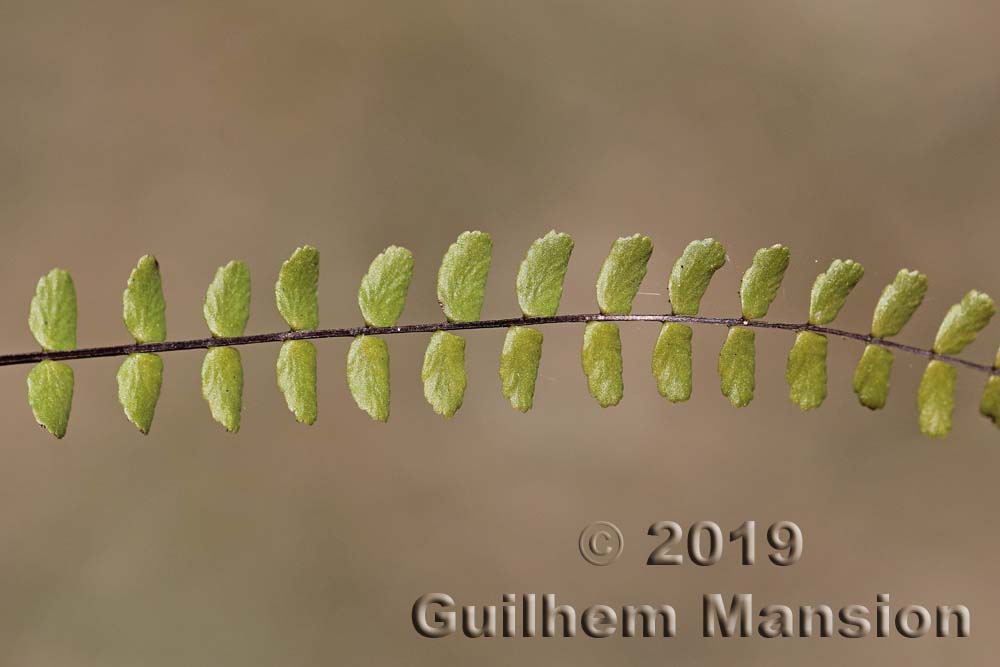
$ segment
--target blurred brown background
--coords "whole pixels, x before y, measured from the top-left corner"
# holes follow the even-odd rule
[[[804,320],[812,278],[835,257],[853,257],[868,269],[836,325],[866,331],[877,295],[900,267],[920,268],[932,278],[927,300],[900,340],[926,346],[946,308],[972,286],[999,295],[996,250],[1000,237],[1000,72],[996,34],[1000,8],[977,2],[531,3],[0,2],[0,353],[34,349],[25,319],[36,279],[54,265],[72,270],[80,298],[80,346],[128,342],[119,299],[130,269],[141,253],[154,252],[164,268],[170,338],[207,336],[199,305],[215,267],[234,257],[248,261],[255,281],[250,332],[281,330],[271,291],[280,263],[299,244],[322,249],[322,324],[357,324],[356,285],[372,257],[390,243],[411,247],[418,261],[404,322],[439,321],[433,283],[442,252],[462,229],[492,232],[495,252],[484,318],[515,315],[514,272],[530,241],[555,227],[577,240],[561,312],[592,312],[597,271],[614,237],[642,231],[657,243],[636,312],[665,312],[668,269],[689,239],[715,236],[731,254],[702,305],[705,314],[735,314],[739,277],[757,247],[782,241],[793,249],[793,263],[771,318]],[[425,404],[418,376],[427,336],[392,337],[393,411],[389,425],[377,425],[355,408],[342,378],[347,341],[320,341],[320,421],[311,429],[294,423],[275,385],[273,344],[243,348],[247,377],[243,431],[233,438],[212,421],[199,392],[200,352],[170,353],[153,433],[144,439],[125,419],[116,400],[114,359],[74,361],[77,389],[69,436],[59,443],[35,427],[24,397],[25,366],[0,370],[0,536],[0,663],[14,665],[604,664],[644,659],[691,665],[989,664],[998,651],[996,484],[1000,433],[976,413],[983,377],[960,370],[955,429],[942,443],[918,435],[914,397],[924,362],[897,355],[889,406],[879,415],[859,407],[849,387],[859,345],[831,342],[830,398],[819,411],[803,415],[788,401],[783,368],[791,337],[779,332],[758,334],[758,392],[752,407],[734,411],[720,394],[714,365],[725,331],[700,327],[695,336],[695,397],[679,407],[659,399],[648,366],[656,325],[624,325],[626,397],[619,407],[602,411],[588,395],[579,363],[580,326],[548,327],[535,411],[522,417],[501,398],[496,374],[502,330],[468,333],[469,392],[459,416],[446,423]],[[502,592],[552,592],[574,605],[670,602],[679,609],[680,637],[673,640],[425,640],[410,626],[410,607],[418,594],[445,591],[461,602],[498,603]],[[884,591],[898,604],[965,603],[973,611],[973,638],[965,640],[708,640],[699,638],[700,595],[752,591],[756,603],[867,604]],[[806,534],[806,556],[792,568],[739,567],[735,548],[714,568],[643,566],[654,541],[644,529],[660,519],[718,521],[726,531],[745,521],[797,520]],[[625,531],[626,554],[611,568],[590,567],[575,550],[579,529],[596,519],[612,519]],[[1000,338],[995,324],[965,354],[991,361]]]

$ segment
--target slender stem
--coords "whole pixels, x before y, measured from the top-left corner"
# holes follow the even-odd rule
[[[0,366],[7,366],[34,363],[44,360],[66,360],[103,357],[123,356],[134,353],[153,353],[309,339],[354,337],[361,335],[383,335],[495,328],[566,323],[578,323],[595,321],[618,322],[665,322],[787,330],[795,332],[808,331],[829,336],[845,338],[893,349],[994,375],[1000,375],[1000,369],[948,355],[939,354],[929,350],[853,332],[815,325],[715,317],[654,314],[609,315],[601,314],[575,314],[544,317],[525,317],[463,322],[450,322],[415,324],[390,327],[358,327],[270,333],[224,338],[206,338],[165,342],[98,347],[64,351],[40,352],[0,355]]]

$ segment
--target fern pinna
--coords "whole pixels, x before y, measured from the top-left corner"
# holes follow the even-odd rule
[[[70,273],[56,268],[40,279],[30,306],[29,327],[43,351],[0,356],[0,365],[35,363],[27,378],[28,401],[37,422],[59,439],[67,432],[75,379],[67,360],[107,356],[125,356],[117,374],[119,398],[127,418],[144,434],[150,430],[161,389],[164,365],[159,353],[187,349],[207,349],[202,368],[202,392],[214,419],[232,433],[240,428],[244,373],[238,345],[278,341],[277,384],[296,420],[309,425],[317,420],[317,350],[310,338],[353,337],[346,359],[347,385],[357,405],[376,421],[387,421],[390,407],[389,351],[385,334],[431,332],[421,372],[424,396],[435,412],[449,419],[460,409],[467,386],[464,329],[507,327],[499,361],[500,392],[517,411],[531,410],[544,339],[538,324],[585,322],[581,359],[589,391],[602,408],[617,405],[623,397],[623,368],[618,321],[650,321],[662,324],[652,355],[652,371],[659,393],[671,402],[688,401],[692,392],[692,324],[711,324],[730,328],[718,360],[721,391],[734,407],[746,407],[755,395],[755,329],[783,329],[796,334],[785,368],[791,401],[805,411],[820,407],[827,394],[827,346],[830,335],[867,343],[853,377],[853,388],[861,404],[875,411],[887,403],[894,349],[929,358],[917,395],[920,431],[941,438],[951,430],[957,365],[989,374],[979,410],[996,423],[1000,414],[1000,352],[992,367],[956,357],[988,323],[997,310],[989,295],[972,290],[946,312],[931,348],[918,348],[893,341],[920,306],[927,289],[926,275],[903,268],[880,294],[868,335],[829,328],[865,271],[857,261],[836,259],[814,280],[806,324],[764,321],[789,266],[790,249],[778,244],[758,250],[743,275],[740,290],[741,317],[729,318],[699,316],[700,303],[715,272],[728,261],[724,247],[713,238],[691,242],[675,263],[669,277],[670,314],[632,314],[632,303],[645,276],[654,245],[647,236],[635,235],[615,240],[597,278],[598,314],[556,315],[574,243],[569,235],[553,231],[532,243],[520,267],[515,286],[522,317],[480,321],[492,255],[492,238],[478,231],[463,233],[446,251],[438,273],[437,294],[446,322],[398,326],[412,278],[414,258],[408,249],[392,246],[377,256],[361,280],[357,298],[365,326],[320,330],[318,301],[319,251],[311,246],[299,247],[280,268],[275,288],[276,306],[290,330],[271,334],[244,335],[250,311],[250,269],[235,260],[218,269],[208,288],[202,310],[211,338],[167,342],[164,298],[159,264],[152,256],[141,257],[127,282],[123,297],[123,320],[136,344],[80,349],[76,347],[77,299]]]

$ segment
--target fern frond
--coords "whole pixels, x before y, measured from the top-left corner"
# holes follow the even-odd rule
[[[245,336],[251,301],[250,268],[234,260],[217,270],[204,298],[203,315],[212,337],[167,342],[164,294],[159,264],[150,254],[141,257],[128,279],[123,296],[123,320],[135,344],[77,349],[77,296],[70,273],[55,268],[38,281],[27,324],[42,351],[0,356],[0,366],[35,363],[27,378],[28,403],[37,422],[59,439],[66,435],[74,391],[74,372],[65,361],[108,356],[125,357],[117,372],[118,398],[128,419],[144,434],[151,428],[162,386],[164,363],[160,353],[189,349],[207,349],[202,366],[202,392],[214,420],[233,433],[240,429],[244,378],[239,345],[281,342],[276,365],[277,384],[294,419],[309,426],[318,418],[318,353],[313,338],[352,338],[346,361],[346,381],[355,403],[375,421],[387,421],[390,413],[389,349],[384,335],[431,333],[421,372],[425,398],[436,413],[451,419],[462,406],[467,388],[464,329],[506,328],[499,363],[500,394],[519,412],[532,410],[544,338],[537,326],[560,323],[584,323],[581,363],[590,393],[601,407],[617,406],[624,394],[620,322],[660,322],[651,365],[658,392],[673,403],[687,401],[692,393],[693,324],[724,326],[729,329],[717,361],[721,392],[735,408],[748,406],[754,397],[757,367],[755,341],[757,329],[783,330],[796,334],[785,366],[790,399],[804,411],[820,407],[828,394],[827,353],[830,336],[866,343],[853,377],[853,389],[862,405],[874,410],[886,405],[895,350],[930,359],[917,391],[920,431],[929,436],[944,437],[952,426],[958,366],[988,374],[978,411],[995,422],[1000,421],[1000,351],[993,364],[981,364],[957,357],[989,323],[997,309],[989,295],[973,290],[948,310],[929,349],[893,341],[915,314],[929,288],[925,274],[902,268],[880,294],[867,335],[829,327],[862,277],[865,269],[853,260],[836,260],[813,281],[807,324],[764,321],[791,264],[789,248],[779,244],[759,249],[740,280],[741,317],[699,316],[700,304],[714,275],[728,260],[724,247],[712,238],[691,242],[675,262],[668,278],[670,314],[632,314],[632,303],[646,275],[653,248],[651,238],[637,234],[615,240],[595,282],[600,313],[557,315],[573,249],[571,236],[553,231],[531,243],[514,282],[521,317],[480,321],[494,245],[489,233],[465,232],[447,249],[438,271],[437,294],[446,322],[399,325],[413,274],[414,259],[409,250],[392,245],[373,259],[358,288],[358,303],[365,326],[319,330],[319,250],[308,245],[300,247],[281,266],[275,286],[275,304],[289,330]]]

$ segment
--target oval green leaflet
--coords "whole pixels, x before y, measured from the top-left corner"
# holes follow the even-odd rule
[[[674,314],[683,315],[697,315],[700,307],[700,302],[715,272],[726,263],[726,252],[722,244],[711,238],[702,240],[692,241],[676,261],[671,272],[669,280],[669,296]]]
[[[988,378],[980,404],[980,413],[984,416],[988,418],[996,424],[1000,425],[1000,377],[993,375]]]
[[[305,340],[290,340],[284,342],[280,349],[276,366],[278,385],[286,400],[286,404],[298,422],[308,425],[315,423],[318,411],[317,402],[317,351],[314,344]]]
[[[242,406],[242,397],[244,377],[240,354],[237,349],[230,347],[213,347],[207,353],[204,359],[201,372],[202,382],[202,394],[209,406],[213,418],[232,434],[239,430]]]
[[[129,277],[123,296],[123,320],[128,330],[138,343],[162,342],[166,340],[165,302],[159,265],[156,259],[151,254],[141,257]]]
[[[899,271],[892,283],[885,287],[875,308],[871,330],[871,335],[877,338],[887,338],[898,334],[909,321],[922,302],[928,287],[927,276],[917,271],[911,271],[904,268]]]
[[[662,327],[654,348],[652,364],[652,369],[660,395],[672,402],[683,402],[690,398],[692,390],[692,329],[688,326],[676,323],[666,323]]]
[[[27,378],[27,388],[28,400],[36,422],[60,440],[66,433],[71,409],[74,386],[74,374],[72,368],[64,363],[48,360],[44,360],[31,369]]]
[[[425,353],[421,376],[425,397],[436,413],[448,418],[452,417],[462,405],[467,384],[467,378],[464,365],[465,353],[465,340],[460,336],[443,331],[436,331],[432,336]]]
[[[414,268],[413,254],[406,248],[390,246],[372,261],[367,272],[361,281],[358,293],[358,302],[365,322],[368,326],[379,327],[391,327],[396,325],[403,311]]]
[[[390,409],[390,372],[388,347],[386,341],[376,336],[358,336],[353,339],[347,358],[347,381],[350,392],[359,408],[363,410],[374,420],[384,422],[388,421]]]
[[[29,316],[29,327],[35,339],[44,351],[62,351],[76,349],[77,302],[74,284],[70,274],[64,270],[55,268],[38,280],[35,294],[31,301]]]
[[[886,403],[889,390],[891,370],[894,358],[892,352],[878,345],[870,344],[866,346],[853,377],[853,390],[857,395],[860,403],[870,409],[875,410],[883,408]]]
[[[828,342],[826,336],[807,331],[798,332],[789,355],[786,372],[786,379],[790,389],[790,400],[804,410],[811,410],[819,407],[827,396],[827,367],[826,363]]]
[[[755,388],[755,331],[744,327],[734,327],[729,329],[726,340],[719,355],[718,364],[722,392],[734,407],[745,407],[752,401]]]
[[[116,376],[118,387],[118,398],[128,419],[144,434],[149,434],[162,385],[164,363],[159,355],[148,353],[134,353],[127,356],[120,366]]]
[[[508,328],[502,349],[499,372],[502,394],[514,408],[525,413],[532,408],[534,392],[542,350],[543,333],[531,327],[515,326]]]
[[[989,418],[1000,427],[1000,376],[993,374],[988,379],[981,400],[979,409],[982,415]],[[994,364],[994,369],[1000,368],[1000,351],[999,349]]]
[[[824,325],[833,321],[845,303],[848,296],[864,275],[864,270],[861,264],[849,259],[845,260],[835,259],[827,270],[819,275],[814,282],[810,299],[809,323],[813,325]]]
[[[922,302],[927,289],[927,277],[919,272],[901,269],[891,283],[885,287],[876,306],[873,317],[871,335],[876,338],[886,338],[898,334],[907,323]],[[868,344],[856,369],[853,380],[853,389],[862,405],[874,410],[883,408],[887,401],[893,358],[892,352],[876,344]]]
[[[951,430],[957,370],[953,367],[939,360],[931,360],[923,375],[918,391],[919,426],[922,433],[928,436],[942,438]]]
[[[439,268],[437,287],[437,297],[448,320],[454,322],[469,322],[478,320],[485,297],[485,289],[491,262],[492,250],[492,241],[489,234],[477,231],[462,233],[448,249]]]
[[[960,353],[969,344],[974,341],[978,334],[989,322],[996,312],[996,307],[992,299],[986,294],[972,289],[963,298],[960,303],[953,305],[948,311],[939,328],[934,342],[933,349],[935,353],[952,355]]]
[[[581,355],[582,366],[587,379],[590,394],[604,408],[617,405],[623,397],[623,382],[622,377],[623,367],[619,326],[609,322],[592,321],[587,323],[584,333],[584,340]]]
[[[319,320],[318,297],[319,251],[312,246],[306,245],[296,249],[290,258],[282,264],[275,287],[276,304],[279,312],[292,331],[313,330],[318,328]]]
[[[213,336],[219,338],[243,336],[249,316],[251,289],[249,268],[242,261],[231,261],[226,265],[219,268],[207,291],[203,312],[204,318]]]
[[[790,262],[790,251],[786,246],[776,244],[768,248],[762,248],[756,251],[750,267],[744,273],[741,280],[740,295],[743,318],[750,320],[764,317],[776,296]]]
[[[647,265],[653,250],[653,243],[649,237],[636,234],[630,237],[622,237],[616,240],[602,265],[597,282],[597,300],[602,314],[630,314],[632,307],[632,303],[647,272]]]
[[[552,231],[533,242],[519,268],[516,280],[516,292],[520,308],[525,317],[539,317],[552,316],[557,313],[563,290],[566,273],[573,248],[572,238],[566,234]]]

